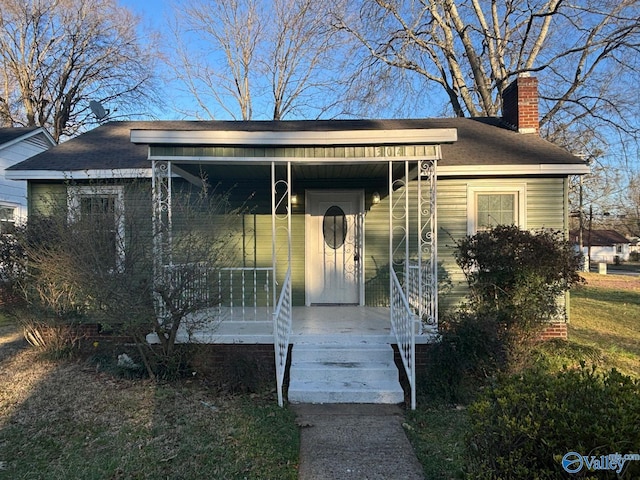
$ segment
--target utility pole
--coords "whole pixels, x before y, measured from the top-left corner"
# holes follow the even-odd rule
[[[579,250],[580,254],[584,254],[583,229],[584,229],[583,208],[583,179],[582,174],[579,178],[579,229],[578,236]],[[583,261],[583,270],[589,272],[589,261],[588,257],[586,262]]]
[[[591,203],[590,207],[589,216],[588,228],[587,243],[588,247],[587,252],[587,261],[590,269],[591,249],[591,237],[592,227],[593,211],[593,207]]]

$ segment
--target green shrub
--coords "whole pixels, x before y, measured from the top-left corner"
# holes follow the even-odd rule
[[[422,394],[426,396],[441,399],[450,404],[466,403],[472,399],[480,386],[506,363],[508,353],[495,328],[495,320],[489,316],[477,316],[470,312],[460,311],[442,318],[439,325],[441,340],[430,348],[427,354],[427,365],[424,377],[420,378]]]
[[[582,258],[564,238],[561,232],[547,230],[536,232],[522,231],[518,227],[499,225],[490,230],[481,232],[457,241],[454,255],[467,280],[469,291],[466,301],[456,310],[440,318],[441,341],[429,353],[427,372],[422,382],[422,388],[430,395],[438,396],[452,403],[466,402],[480,386],[500,372],[517,372],[528,365],[531,348],[540,337],[540,333],[549,320],[564,316],[563,305],[558,300],[571,286],[581,281],[578,271]]]
[[[454,254],[457,263],[463,271],[469,286],[468,308],[480,315],[489,312],[499,324],[497,328],[506,329],[517,328],[522,333],[539,327],[545,322],[556,318],[564,313],[558,298],[582,279],[578,273],[582,258],[564,238],[563,232],[544,230],[535,233],[524,231],[515,226],[498,225],[492,229],[468,236],[458,242]]]
[[[476,402],[469,407],[470,429],[468,444],[473,471],[468,477],[492,479],[523,478],[555,479],[568,476],[561,464],[564,455],[571,452],[598,457],[602,455],[638,453],[640,446],[640,382],[613,370],[602,374],[596,373],[595,368],[586,368],[583,363],[580,369],[550,374],[539,369],[503,379],[495,386],[486,390]],[[590,471],[585,467],[570,478],[617,478],[613,471]],[[640,473],[640,461],[629,461],[625,466],[625,478],[637,478]]]

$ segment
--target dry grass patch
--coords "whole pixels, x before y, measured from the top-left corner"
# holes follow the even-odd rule
[[[603,275],[595,273],[584,273],[580,274],[586,281],[587,286],[595,288],[602,288],[612,290],[622,290],[627,291],[640,292],[640,276],[622,275],[611,274]]]
[[[115,378],[110,374],[96,371],[95,366],[82,362],[48,362],[39,358],[34,350],[22,348],[0,361],[0,478],[23,479],[39,479],[212,478],[297,478],[298,434],[292,413],[278,407],[271,394],[222,398],[196,380],[160,385],[150,381]]]

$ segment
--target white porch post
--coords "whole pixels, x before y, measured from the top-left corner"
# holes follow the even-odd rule
[[[287,252],[287,264],[290,265],[292,252],[291,241],[291,162],[287,162],[286,167],[285,179],[279,179],[277,175],[276,162],[271,162],[272,222],[272,257],[273,277],[274,285],[273,292],[274,306],[276,303],[278,294],[277,283],[277,262],[280,251],[277,240],[278,233],[284,230],[287,240],[286,244]]]
[[[438,276],[437,253],[437,160],[423,160],[419,162],[418,177],[418,246],[419,312],[420,320],[437,329],[438,317]]]
[[[291,282],[291,162],[286,162],[286,179],[278,179],[277,175],[276,162],[271,162],[272,202],[272,252],[274,292],[274,299],[273,328],[278,404],[282,407],[284,394],[283,389],[284,377],[287,361],[292,323],[291,307],[292,303],[291,295],[292,291]],[[276,270],[278,257],[277,235],[281,230],[285,230],[287,241],[287,269],[278,294],[277,290],[277,274]]]
[[[165,257],[170,254],[171,239],[171,226],[172,222],[171,199],[171,162],[165,161],[152,161],[152,174],[153,220],[154,248],[154,258],[165,264],[170,262],[169,258]]]
[[[153,214],[152,224],[153,230],[153,281],[155,286],[164,281],[165,270],[165,266],[172,264],[171,246],[172,248],[172,202],[171,179],[171,162],[167,161],[152,161],[152,192]],[[155,300],[158,315],[165,316],[163,302],[156,297]]]
[[[409,247],[409,185],[410,181],[409,162],[404,160],[404,176],[400,179],[394,181],[393,162],[389,160],[389,256],[390,282],[389,286],[390,306],[390,318],[392,329],[410,386],[411,402],[411,408],[416,409],[415,352],[415,340],[416,316],[408,300],[411,290],[410,266],[409,259],[410,252]],[[403,285],[398,278],[395,265],[404,265]],[[396,260],[396,253],[402,254],[403,258]]]
[[[396,269],[393,267],[404,265],[403,278],[405,296],[408,296],[409,275],[408,277],[409,243],[409,161],[404,161],[404,177],[394,180],[393,175],[393,162],[389,160],[389,263],[390,269]]]

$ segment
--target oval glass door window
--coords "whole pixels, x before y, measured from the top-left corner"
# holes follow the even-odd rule
[[[344,211],[338,206],[335,205],[328,208],[324,215],[323,222],[323,234],[326,245],[334,250],[339,248],[344,244],[347,233],[347,220]]]

